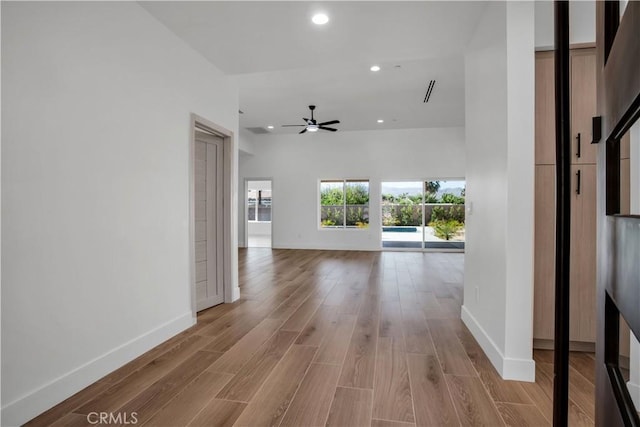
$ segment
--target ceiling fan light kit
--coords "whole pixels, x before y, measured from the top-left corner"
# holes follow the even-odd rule
[[[333,120],[325,122],[319,123],[314,118],[314,111],[316,107],[315,105],[310,105],[309,108],[311,112],[311,119],[303,118],[303,121],[307,123],[303,125],[282,125],[282,127],[304,127],[304,129],[298,133],[301,134],[308,132],[316,132],[319,130],[323,130],[335,132],[339,129],[328,127],[326,125],[338,124],[341,122],[338,120]]]

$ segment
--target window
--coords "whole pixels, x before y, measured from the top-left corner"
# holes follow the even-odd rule
[[[247,201],[248,207],[248,221],[271,222],[271,189],[255,189],[249,188]]]
[[[323,228],[367,228],[369,224],[369,182],[366,180],[324,180],[320,182],[320,226]]]

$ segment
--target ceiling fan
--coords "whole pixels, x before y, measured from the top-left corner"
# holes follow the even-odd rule
[[[315,110],[316,106],[310,104],[309,108],[311,112],[311,119],[305,118],[302,119],[307,123],[303,125],[282,125],[282,127],[306,127],[298,134],[302,134],[308,131],[311,132],[315,132],[319,130],[319,129],[334,132],[335,132],[339,129],[328,127],[325,126],[328,125],[337,124],[341,122],[338,120],[333,120],[325,122],[319,123],[315,120],[313,115]]]

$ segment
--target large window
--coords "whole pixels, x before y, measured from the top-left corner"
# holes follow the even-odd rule
[[[367,228],[369,224],[369,182],[365,180],[324,180],[320,182],[320,226],[323,228]]]
[[[382,237],[382,246],[392,248],[460,249],[464,249],[465,231],[465,191],[466,184],[464,180],[432,180],[434,181],[396,182],[382,182],[381,191]]]
[[[248,197],[247,201],[248,207],[248,221],[271,222],[271,189],[260,189],[248,188]]]

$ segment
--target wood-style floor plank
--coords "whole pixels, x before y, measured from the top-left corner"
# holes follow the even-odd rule
[[[232,427],[236,421],[246,407],[246,403],[228,401],[219,399],[212,399],[206,406],[188,425],[190,427],[209,427],[213,426],[220,427]]]
[[[339,385],[347,387],[372,388],[374,379],[375,359],[378,331],[379,308],[380,304],[378,295],[369,295],[361,307],[346,357],[339,382]]]
[[[546,419],[535,405],[528,405],[508,403],[498,402],[496,405],[501,415],[507,426],[512,427],[538,427],[551,426],[551,423]]]
[[[289,351],[275,369],[242,413],[236,422],[236,426],[267,426],[278,425],[282,419],[317,350],[316,347],[293,345]]]
[[[191,425],[321,425],[390,427],[506,424],[513,425],[550,425],[553,391],[549,368],[554,354],[535,350],[536,383],[503,381],[459,317],[463,293],[464,255],[433,253],[248,249],[239,252],[240,301],[208,309],[198,314],[198,323],[122,367],[29,422],[28,426],[89,426],[85,411],[138,412],[138,425],[168,427]],[[569,425],[592,426],[594,362],[591,354],[571,353]]]
[[[285,354],[295,339],[297,333],[292,331],[278,331],[272,338],[265,342],[258,352],[245,364],[224,388],[220,391],[216,397],[220,399],[248,402],[254,395],[267,377]]]
[[[445,375],[446,380],[459,418],[463,425],[478,426],[489,426],[494,427],[505,425],[496,408],[494,403],[486,392],[479,378],[467,376],[461,376]]]
[[[138,422],[142,424],[148,420],[174,397],[178,394],[192,381],[216,360],[222,353],[213,353],[204,351],[200,351],[195,354],[155,383],[116,411],[127,415],[128,414],[137,413]]]
[[[460,342],[457,338],[452,328],[450,328],[447,320],[435,319],[429,319],[428,324],[438,357],[442,365],[443,372],[446,374],[461,376],[476,376],[477,374],[470,360]]]
[[[91,412],[113,412],[124,405],[180,364],[210,341],[210,339],[196,335],[192,335],[156,359],[125,378],[126,380],[115,384],[73,412],[87,415]]]
[[[373,401],[372,390],[337,387],[326,425],[329,426],[342,427],[351,426],[355,427],[371,425],[372,399]]]
[[[417,424],[400,422],[395,421],[383,420],[373,419],[371,423],[371,427],[415,427],[416,425]]]
[[[378,337],[378,344],[374,387],[373,418],[379,419],[414,423],[413,403],[406,361],[406,354],[403,350],[401,338],[391,337]]]
[[[145,425],[150,426],[167,427],[184,426],[194,419],[197,414],[207,405],[222,388],[232,378],[232,374],[204,372],[191,383],[180,393],[150,419]]]
[[[457,426],[459,423],[447,386],[446,382],[436,355],[407,354],[408,368],[414,402],[414,406],[416,419],[416,424],[422,426],[430,425],[437,426]]]
[[[211,366],[210,371],[220,372],[237,373],[251,358],[269,338],[270,339],[283,322],[271,319],[264,319],[261,323],[239,340],[221,357]]]
[[[356,315],[342,315],[338,315],[337,322],[331,324],[331,326],[319,347],[316,357],[315,362],[322,363],[342,365],[349,346],[356,322]]]
[[[324,426],[326,422],[340,372],[340,366],[313,363],[304,378],[291,404],[288,408],[280,426],[290,426],[294,427],[301,426]]]

